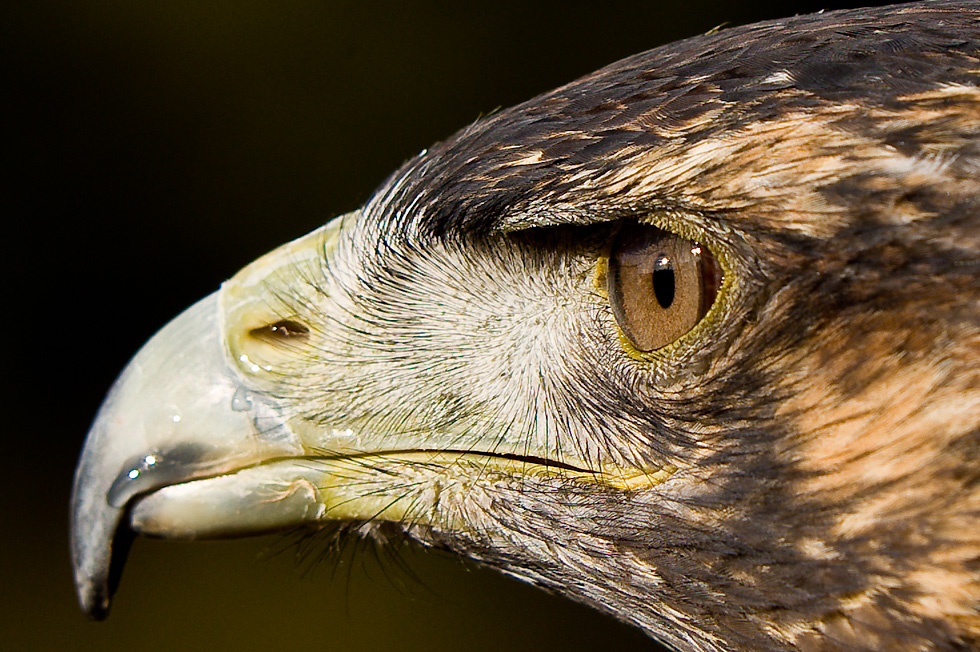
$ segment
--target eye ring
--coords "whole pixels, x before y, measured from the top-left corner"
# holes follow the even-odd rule
[[[651,352],[671,344],[694,328],[709,311],[717,298],[723,279],[723,270],[708,247],[696,241],[652,225],[630,222],[620,229],[614,238],[606,269],[607,291],[612,311],[622,333],[633,347],[641,353]]]

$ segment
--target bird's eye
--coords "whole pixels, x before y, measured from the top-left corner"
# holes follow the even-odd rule
[[[713,305],[722,281],[722,269],[708,248],[694,241],[650,225],[628,223],[617,233],[609,258],[607,272],[608,295],[613,313],[623,333],[635,349],[642,352],[649,352],[670,344],[689,331],[701,320]]]

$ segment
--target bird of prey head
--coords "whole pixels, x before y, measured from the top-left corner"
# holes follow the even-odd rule
[[[130,534],[185,538],[229,536],[294,528],[342,528],[353,536],[401,537],[451,551],[617,615],[677,650],[976,650],[980,642],[980,7],[973,0],[819,14],[725,30],[640,54],[472,125],[409,161],[361,208],[254,262],[159,332],[124,370],[93,424],[77,470],[72,507],[72,550],[81,604],[90,614],[104,617]]]

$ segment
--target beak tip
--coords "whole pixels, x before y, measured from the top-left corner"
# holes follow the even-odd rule
[[[88,618],[94,621],[101,621],[106,619],[109,615],[111,599],[105,587],[90,586],[79,587],[78,594],[79,603],[82,609]]]
[[[78,549],[74,540],[72,546],[75,588],[79,605],[85,614],[92,620],[103,620],[108,616],[111,599],[111,592],[109,587],[107,570],[103,571],[93,567],[93,559]]]
[[[126,511],[94,500],[90,494],[78,491],[78,483],[74,492],[70,528],[70,548],[77,599],[82,610],[93,620],[104,620],[109,614],[111,600],[119,581],[133,537],[125,523]]]
[[[117,588],[134,535],[126,526],[115,528],[115,532],[97,548],[87,547],[83,541],[80,548],[73,539],[72,546],[75,585],[78,601],[81,608],[90,619],[97,621],[105,620],[109,615],[112,598]]]

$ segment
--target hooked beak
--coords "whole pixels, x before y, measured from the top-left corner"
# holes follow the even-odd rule
[[[183,481],[219,474],[269,455],[296,453],[296,441],[281,420],[275,402],[250,390],[226,363],[217,325],[217,294],[213,294],[191,307],[157,334],[128,365],[107,396],[89,432],[74,481],[71,516],[71,549],[80,601],[85,611],[96,618],[105,617],[116,578],[110,576],[114,539],[134,497]],[[125,532],[119,541],[125,545]]]
[[[230,536],[280,528],[303,517],[315,498],[297,491],[269,502],[254,478],[237,478],[225,474],[276,460],[300,460],[306,451],[280,401],[251,369],[269,373],[271,367],[242,347],[251,333],[272,328],[282,320],[275,314],[274,285],[304,274],[334,244],[343,218],[338,218],[326,226],[259,259],[223,285],[221,290],[196,303],[156,334],[129,363],[108,394],[89,431],[75,475],[71,502],[71,549],[77,592],[82,608],[95,619],[105,618],[132,532],[169,536]],[[224,477],[223,500],[206,501],[207,509],[172,509],[178,498],[150,500],[160,489]],[[277,475],[272,466],[263,470],[267,486],[279,474],[279,488],[288,487],[313,471],[280,468]]]

